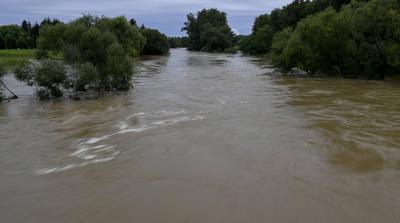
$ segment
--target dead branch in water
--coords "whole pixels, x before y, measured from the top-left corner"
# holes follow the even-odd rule
[[[6,99],[17,99],[18,97],[15,93],[8,88],[3,81],[3,80],[0,79],[1,84],[10,92],[13,96]]]

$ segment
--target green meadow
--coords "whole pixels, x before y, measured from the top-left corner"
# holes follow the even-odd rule
[[[1,64],[7,69],[12,69],[17,66],[22,65],[23,65],[29,62],[29,59],[33,59],[34,57],[34,50],[32,49],[8,49],[6,50],[0,50],[0,64]]]

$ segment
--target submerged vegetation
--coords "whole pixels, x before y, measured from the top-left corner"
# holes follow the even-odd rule
[[[137,56],[143,48],[145,40],[141,33],[123,17],[109,18],[86,15],[78,19],[66,24],[60,23],[53,25],[45,25],[40,31],[40,36],[38,40],[38,51],[42,61],[32,69],[22,68],[19,70],[27,70],[33,72],[29,75],[23,75],[31,78],[18,78],[37,87],[37,93],[40,98],[60,97],[62,95],[61,85],[66,89],[71,88],[75,91],[86,91],[90,87],[97,91],[116,91],[127,90],[130,88],[131,74],[131,62],[129,57]],[[61,54],[64,62],[72,67],[72,73],[67,77],[64,64],[57,61],[46,60],[50,52],[54,54]],[[92,67],[91,72],[87,72],[87,66]]]
[[[25,81],[28,85],[35,86],[36,92],[40,99],[62,97],[64,92],[72,90],[72,97],[79,100],[76,93],[90,90],[98,92],[113,91],[125,91],[131,88],[132,70],[132,59],[142,54],[166,54],[169,50],[168,38],[157,30],[145,28],[138,29],[135,20],[128,21],[125,17],[108,18],[85,15],[68,23],[45,24],[41,27],[37,45],[36,56],[40,61],[34,64],[21,64],[15,71],[17,79]],[[49,60],[55,58],[60,60]]]

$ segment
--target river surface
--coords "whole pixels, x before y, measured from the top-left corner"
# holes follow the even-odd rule
[[[334,79],[312,79],[289,77],[275,74],[268,64],[256,58],[233,55],[198,53],[177,49],[169,56],[144,58],[137,62],[134,77],[134,88],[127,93],[106,96],[98,100],[76,101],[64,100],[42,102],[35,100],[31,90],[7,75],[6,82],[21,98],[0,104],[0,222],[36,222],[41,223],[68,222],[207,223],[314,222],[377,222],[381,223],[400,222],[400,83]]]

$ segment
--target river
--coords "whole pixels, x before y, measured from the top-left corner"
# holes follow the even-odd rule
[[[373,81],[285,77],[274,73],[268,64],[256,58],[237,55],[188,52],[182,49],[174,49],[169,56],[156,56],[143,58],[136,64],[132,91],[116,95],[109,95],[97,100],[77,101],[66,100],[52,101],[36,101],[30,89],[7,75],[6,82],[21,98],[0,104],[0,222],[88,222],[199,223],[320,222],[400,222],[400,83],[385,81]]]

